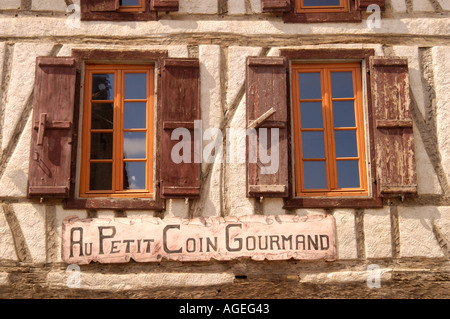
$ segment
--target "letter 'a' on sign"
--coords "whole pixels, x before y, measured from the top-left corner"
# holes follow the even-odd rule
[[[76,78],[76,64],[74,58],[64,57],[38,57],[36,64],[36,74],[34,92],[31,149],[29,168],[28,197],[53,198],[68,198],[71,182],[72,144]]]

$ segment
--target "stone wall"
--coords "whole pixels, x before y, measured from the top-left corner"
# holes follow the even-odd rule
[[[78,22],[78,12],[66,12],[68,5],[79,4],[79,0],[1,0],[0,8],[0,296],[5,297],[188,297],[230,298],[235,297],[279,297],[283,298],[328,297],[449,298],[450,185],[450,134],[448,128],[450,114],[450,46],[450,2],[443,0],[388,0],[380,28],[370,29],[366,24],[367,12],[361,23],[284,24],[280,15],[262,13],[260,0],[180,0],[180,11],[161,15],[159,21],[110,23],[106,22]],[[58,200],[30,200],[26,198],[35,62],[37,56],[70,56],[73,49],[99,49],[118,50],[168,50],[169,57],[199,57],[201,70],[201,115],[204,128],[245,128],[245,57],[250,56],[277,56],[283,48],[371,48],[380,56],[406,56],[409,63],[419,196],[415,198],[386,200],[380,209],[311,209],[283,210],[283,199],[254,200],[245,196],[245,163],[202,163],[202,191],[200,200],[167,200],[164,216],[152,211],[65,210]],[[72,215],[82,218],[105,218],[150,216],[191,218],[198,217],[243,216],[255,214],[277,215],[294,214],[298,216],[332,214],[336,220],[337,242],[337,260],[332,262],[268,261],[259,262],[243,259],[226,262],[217,261],[192,263],[162,261],[156,264],[90,265],[81,267],[81,289],[68,288],[66,267],[61,258],[62,220]],[[370,289],[365,283],[369,275],[368,266],[374,264],[380,266],[381,288]]]

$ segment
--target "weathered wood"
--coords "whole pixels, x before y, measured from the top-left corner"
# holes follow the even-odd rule
[[[156,11],[178,11],[179,7],[179,1],[177,0],[151,0],[151,10]]]
[[[168,58],[163,61],[161,73],[162,93],[162,124],[163,128],[161,132],[161,196],[164,198],[194,198],[200,196],[200,163],[195,161],[195,153],[202,151],[195,148],[199,146],[194,140],[194,121],[200,120],[200,72],[198,59]],[[172,131],[178,128],[184,128],[190,130],[190,162],[175,163],[172,157],[172,148],[181,141],[171,140]]]
[[[250,57],[247,59],[246,84],[247,112],[246,110],[247,125],[251,128],[258,127],[257,131],[257,138],[248,137],[247,150],[247,196],[252,197],[287,197],[289,194],[288,183],[288,143],[287,122],[288,118],[287,95],[287,77],[286,73],[287,61],[284,57]],[[271,158],[278,161],[278,170],[274,173],[266,174],[262,172],[262,166],[268,164],[262,164],[260,160],[260,143],[266,144],[268,152],[272,153],[274,149],[271,147],[278,147],[279,158]],[[279,139],[277,144],[271,146],[273,129],[279,129]],[[267,128],[267,141],[261,141],[260,131],[263,125]],[[252,162],[251,158],[255,157],[257,152],[256,162]],[[283,186],[283,192],[281,192],[280,186]],[[266,120],[270,117],[270,121]]]
[[[385,7],[385,0],[358,0],[358,9],[363,10],[364,10],[370,5],[375,4],[373,5],[377,5],[382,9],[386,8]]]
[[[73,124],[75,95],[76,73],[75,62],[73,58],[66,58],[42,57],[37,59],[33,107],[34,113],[33,117],[34,123],[38,123],[38,130],[33,128],[32,133],[29,172],[29,179],[28,196],[33,197],[69,197],[72,152]],[[48,127],[47,123],[56,123]]]
[[[89,0],[89,2],[90,10],[94,12],[114,11],[118,10],[119,8],[119,0]]]
[[[358,0],[350,0],[350,5],[349,12],[296,12],[295,5],[292,5],[289,11],[284,13],[283,19],[285,23],[305,23],[328,22],[358,22],[362,20],[361,12],[358,8],[356,2]]]
[[[157,12],[151,10],[150,5],[147,0],[145,2],[145,8],[143,12],[125,12],[118,10],[119,8],[118,4],[119,4],[118,0],[95,0],[100,2],[98,5],[91,0],[80,0],[81,14],[81,20],[90,21],[142,21],[157,20]]]
[[[291,2],[292,1],[293,2],[296,0],[261,0],[261,5],[263,13],[264,12],[285,12],[290,10]]]
[[[372,57],[370,61],[371,87],[374,119],[376,124],[376,129],[374,134],[377,170],[378,191],[381,196],[398,196],[416,194],[417,190],[417,182],[411,108],[410,104],[408,67],[407,58]]]

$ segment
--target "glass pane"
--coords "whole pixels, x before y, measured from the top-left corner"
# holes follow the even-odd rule
[[[323,128],[322,106],[322,102],[300,102],[301,114],[301,128]]]
[[[124,132],[124,159],[146,159],[146,132]]]
[[[309,162],[303,162],[304,189],[327,189],[326,168],[325,161],[319,161]]]
[[[354,97],[353,83],[353,79],[352,72],[331,72],[332,98],[345,98]]]
[[[337,169],[338,188],[359,188],[360,186],[358,160],[352,160],[350,161],[337,161],[336,165]]]
[[[336,157],[357,157],[358,155],[357,145],[356,130],[351,130],[349,131],[335,131],[335,141]]]
[[[139,0],[120,0],[120,6],[135,6],[139,5]]]
[[[320,73],[299,73],[299,89],[300,99],[322,99],[321,88],[321,78]]]
[[[106,103],[102,104],[96,103],[92,103],[91,129],[113,129],[114,106],[113,103]]]
[[[92,100],[114,100],[114,74],[94,74],[92,80]]]
[[[333,109],[334,127],[355,127],[355,116],[354,101],[333,101]]]
[[[123,186],[124,190],[129,190],[146,189],[146,162],[124,162],[124,177],[123,181],[124,185]]]
[[[319,159],[325,158],[324,139],[324,134],[322,131],[318,132],[311,132],[307,131],[302,133],[302,146],[303,158],[314,159]]]
[[[146,129],[146,118],[147,120],[146,111],[146,102],[125,102],[124,105],[124,129]]]
[[[339,6],[340,4],[340,0],[303,0],[303,6]]]
[[[112,190],[112,163],[90,163],[90,183],[89,190]]]
[[[91,133],[91,159],[112,159],[113,147],[113,133]]]
[[[125,99],[147,99],[147,74],[143,73],[125,73]]]

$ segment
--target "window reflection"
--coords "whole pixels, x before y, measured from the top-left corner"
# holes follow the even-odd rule
[[[114,74],[94,74],[92,78],[92,100],[114,100]]]

